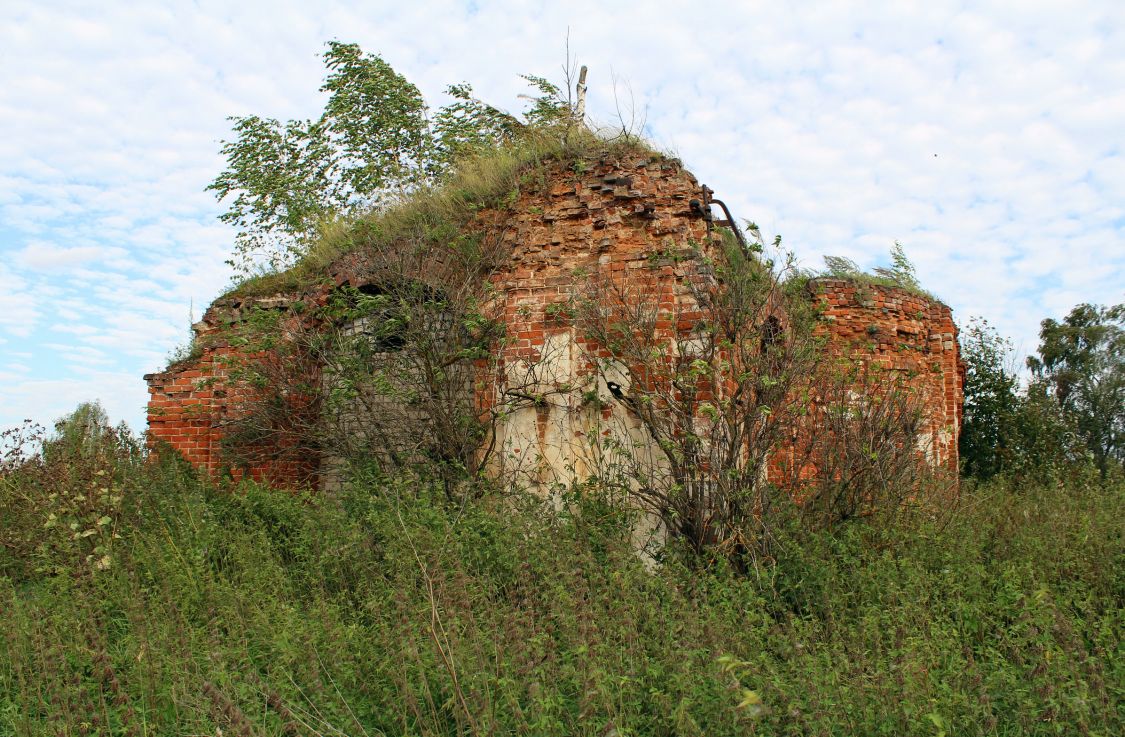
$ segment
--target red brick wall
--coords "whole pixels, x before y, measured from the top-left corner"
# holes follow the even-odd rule
[[[517,365],[536,361],[566,336],[582,355],[573,357],[568,376],[588,370],[590,357],[606,353],[601,347],[586,345],[581,334],[560,317],[560,310],[595,277],[641,286],[639,298],[649,300],[669,317],[657,327],[671,335],[685,326],[672,324],[671,315],[690,320],[691,298],[685,284],[697,267],[680,257],[695,249],[705,253],[709,247],[708,225],[690,201],[706,199],[702,185],[676,162],[658,157],[637,156],[593,162],[581,172],[560,163],[547,167],[544,185],[524,191],[511,209],[479,215],[502,240],[506,261],[491,277],[491,297],[486,309],[505,323],[508,339],[499,350],[497,385],[501,391]],[[925,392],[928,421],[938,462],[956,470],[962,394],[962,372],[951,314],[947,306],[900,289],[859,285],[845,280],[820,280],[817,284],[824,307],[824,327],[833,353],[847,352],[907,374]],[[205,348],[200,358],[145,377],[150,387],[149,428],[152,443],[166,442],[195,466],[213,475],[228,471],[236,477],[243,473],[288,487],[315,481],[319,459],[315,454],[286,452],[301,446],[297,439],[276,436],[280,447],[259,453],[260,462],[245,469],[225,469],[222,440],[241,389],[228,380],[228,360],[240,352],[222,337],[253,308],[280,309],[299,298],[319,302],[327,293],[322,289],[311,295],[283,295],[244,302],[230,297],[213,304],[196,330]],[[366,277],[363,256],[351,255],[329,269],[336,283],[363,284]],[[557,431],[561,442],[582,432],[560,413],[556,422],[541,407],[536,409],[540,438]],[[557,384],[570,380],[560,375]]]
[[[501,295],[498,315],[517,339],[504,348],[510,355],[521,355],[543,344],[544,335],[556,322],[547,311],[552,304],[563,304],[582,289],[585,281],[596,275],[607,275],[620,280],[632,273],[636,279],[651,280],[660,286],[652,297],[671,301],[675,282],[684,278],[685,272],[669,265],[653,270],[655,256],[707,245],[707,224],[690,206],[691,199],[704,200],[704,192],[694,177],[675,162],[660,158],[639,157],[631,160],[600,162],[579,175],[565,170],[553,172],[545,193],[535,192],[522,196],[504,234],[511,253],[510,265],[495,276],[492,282]]]
[[[508,480],[542,487],[595,473],[589,453],[592,416],[584,405],[583,390],[605,392],[588,381],[597,371],[593,361],[610,356],[603,346],[591,344],[569,313],[575,302],[590,298],[593,291],[609,285],[626,290],[663,313],[655,329],[671,338],[681,326],[672,325],[673,314],[687,321],[692,307],[685,281],[699,274],[693,258],[710,250],[709,226],[692,201],[706,201],[705,189],[677,162],[660,156],[636,155],[590,162],[579,171],[559,163],[546,170],[547,186],[523,193],[504,222],[503,241],[510,260],[493,275],[490,311],[505,325],[507,339],[499,349],[496,379],[498,400],[516,388],[545,400],[515,409],[498,424],[492,471]],[[601,419],[608,422],[612,410],[609,402],[602,407]]]
[[[161,372],[146,375],[150,396],[148,406],[148,443],[157,450],[166,445],[178,452],[191,464],[211,477],[227,475],[236,480],[246,477],[287,488],[317,486],[318,456],[308,451],[301,437],[283,427],[272,428],[267,441],[240,447],[241,452],[232,455],[223,447],[235,422],[237,409],[254,396],[255,390],[244,382],[232,380],[231,373],[250,358],[261,359],[263,354],[252,354],[232,343],[231,334],[253,309],[282,309],[295,299],[294,294],[257,300],[221,299],[211,306],[200,323],[193,327],[197,343],[203,346],[198,357],[178,363]]]
[[[213,356],[209,355],[200,360],[169,368],[164,372],[149,374],[144,377],[149,386],[148,427],[150,442],[157,444],[167,443],[181,453],[186,460],[198,468],[212,472],[217,470],[213,456],[219,439],[214,420],[215,409],[225,401],[221,389],[219,399],[215,397],[216,392],[204,382],[213,375]]]
[[[963,396],[963,366],[960,357],[956,326],[949,307],[923,295],[897,288],[839,279],[819,279],[813,285],[824,306],[822,321],[829,338],[829,350],[836,355],[852,355],[874,363],[885,369],[900,373],[904,380],[921,393],[934,463],[956,473],[959,461],[957,443],[960,431]]]

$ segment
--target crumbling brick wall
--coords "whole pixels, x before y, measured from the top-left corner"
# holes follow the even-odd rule
[[[624,441],[636,447],[647,441],[627,416],[628,410],[607,391],[607,380],[627,387],[631,377],[625,366],[615,375],[594,363],[610,356],[604,346],[590,344],[579,327],[567,318],[567,307],[590,283],[605,279],[618,286],[629,285],[636,297],[658,305],[666,318],[657,325],[672,341],[697,319],[687,281],[698,274],[698,258],[713,256],[712,237],[716,235],[694,202],[706,202],[708,193],[690,173],[668,159],[640,159],[597,162],[584,172],[554,172],[547,193],[529,193],[519,201],[505,237],[513,253],[510,266],[494,278],[499,312],[512,340],[502,348],[501,392],[505,381],[529,385],[539,401],[510,413],[498,427],[495,472],[544,488],[595,474],[601,459],[595,446],[610,426],[626,429]],[[814,284],[815,298],[823,302],[822,328],[829,355],[847,355],[901,375],[911,389],[920,393],[924,420],[925,451],[932,464],[955,471],[963,386],[955,327],[948,307],[921,294],[899,288],[842,280],[821,279]]]
[[[692,296],[687,282],[698,272],[696,259],[710,255],[716,227],[705,215],[708,191],[677,162],[663,157],[638,154],[575,165],[555,161],[539,172],[541,184],[524,188],[510,208],[478,214],[502,240],[505,262],[491,274],[485,310],[503,323],[507,337],[497,348],[495,372],[481,405],[505,400],[514,387],[534,401],[514,402],[494,430],[492,472],[514,481],[543,486],[591,476],[599,462],[596,444],[608,423],[628,427],[625,408],[607,390],[606,347],[590,344],[568,309],[594,283],[609,283],[636,290],[636,296],[657,306],[665,319],[657,326],[671,337],[692,321]],[[145,377],[150,387],[149,426],[152,443],[166,442],[194,465],[211,474],[248,475],[287,486],[317,483],[322,458],[298,439],[278,432],[252,465],[235,466],[230,464],[228,428],[245,388],[230,380],[229,365],[245,351],[224,337],[254,309],[285,310],[294,300],[323,304],[331,284],[358,287],[375,278],[361,253],[352,253],[327,270],[328,286],[307,294],[245,300],[231,296],[215,303],[195,330],[203,353],[197,358]],[[816,283],[816,298],[823,302],[823,327],[830,353],[851,355],[906,375],[924,393],[929,441],[926,451],[935,463],[955,470],[963,385],[955,329],[948,306],[905,290],[824,278]],[[624,368],[615,380],[628,385]],[[629,441],[642,445],[646,439],[638,435]]]
[[[960,357],[956,326],[949,307],[922,294],[900,288],[841,279],[818,279],[813,286],[823,305],[822,328],[829,336],[828,349],[835,356],[850,355],[869,361],[888,371],[898,373],[908,385],[921,394],[925,423],[926,451],[934,464],[956,473],[959,462],[957,442],[961,426],[964,383],[964,368]]]
[[[148,405],[148,442],[154,448],[170,447],[196,468],[212,477],[227,475],[237,480],[245,477],[289,488],[316,485],[320,462],[316,453],[310,452],[299,432],[301,425],[274,427],[260,440],[243,442],[239,448],[231,448],[232,432],[237,431],[240,409],[253,401],[257,388],[234,378],[250,359],[262,358],[261,353],[250,350],[239,336],[239,329],[256,312],[286,312],[299,295],[286,294],[257,299],[227,298],[217,300],[193,328],[197,355],[172,365],[164,371],[145,375],[150,397]]]
[[[673,315],[690,321],[691,298],[684,282],[697,271],[690,261],[709,254],[711,229],[699,204],[707,199],[703,186],[677,162],[663,157],[638,156],[592,162],[581,171],[562,168],[550,172],[548,187],[522,196],[504,234],[512,259],[492,280],[496,295],[492,308],[507,329],[508,341],[501,347],[497,383],[501,395],[515,385],[537,400],[514,409],[496,426],[494,474],[543,489],[596,474],[600,463],[599,436],[610,424],[631,427],[624,408],[608,393],[605,370],[598,362],[611,356],[604,346],[592,344],[570,313],[575,303],[588,297],[591,290],[611,285],[658,306],[667,318],[657,328],[672,338],[680,326],[672,324]],[[628,371],[615,373],[617,382],[629,386]]]

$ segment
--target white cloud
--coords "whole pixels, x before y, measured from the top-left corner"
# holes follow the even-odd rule
[[[36,304],[36,298],[29,283],[26,279],[10,270],[4,263],[0,262],[0,332],[6,332],[13,337],[22,338],[30,335],[40,317]]]
[[[8,376],[6,380],[0,382],[0,403],[6,415],[6,426],[13,426],[26,418],[47,426],[72,411],[79,403],[97,400],[101,402],[113,422],[143,416],[144,405],[147,400],[147,391],[140,377],[124,373],[93,370],[75,373],[65,379],[44,379],[15,375]]]
[[[1029,349],[1043,316],[1061,316],[1077,301],[1120,302],[1125,275],[1125,159],[1119,138],[1125,126],[1125,5],[1107,1],[1066,5],[1023,3],[1016,14],[1005,3],[898,3],[880,7],[833,1],[811,4],[650,2],[640,11],[603,3],[428,3],[260,2],[49,3],[8,0],[0,12],[0,371],[8,361],[8,347],[31,350],[27,365],[44,379],[19,384],[27,395],[0,394],[0,426],[39,404],[43,420],[70,410],[57,402],[125,391],[122,415],[138,426],[145,394],[139,376],[183,339],[190,305],[196,316],[227,283],[231,231],[214,220],[221,209],[202,188],[223,168],[217,142],[230,135],[226,115],[257,113],[282,119],[315,116],[321,104],[319,56],[327,39],[353,40],[383,56],[437,101],[445,84],[468,79],[483,98],[518,110],[522,71],[557,77],[568,27],[571,47],[591,69],[590,109],[605,120],[614,118],[613,76],[627,81],[650,134],[675,150],[736,212],[783,236],[809,266],[828,253],[852,257],[867,267],[883,261],[894,239],[904,242],[926,285],[952,304],[959,319],[980,313]],[[67,373],[79,358],[104,362],[105,372]]]
[[[30,270],[45,271],[55,271],[66,270],[84,263],[124,257],[128,254],[124,249],[101,246],[82,246],[68,247],[56,244],[40,242],[32,242],[13,255],[13,262]]]

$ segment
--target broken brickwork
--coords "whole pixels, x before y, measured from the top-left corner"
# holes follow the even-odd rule
[[[824,306],[823,329],[829,337],[829,350],[837,356],[855,356],[900,375],[905,383],[920,393],[927,427],[925,449],[933,461],[956,473],[958,466],[958,440],[962,416],[964,368],[960,357],[956,326],[946,305],[918,293],[899,288],[839,279],[818,279],[814,287]]]
[[[244,477],[285,487],[317,485],[320,460],[315,450],[309,448],[299,431],[301,424],[269,428],[266,442],[256,442],[240,428],[240,438],[233,434],[240,406],[255,399],[258,389],[237,378],[240,368],[246,365],[247,359],[264,357],[249,351],[237,332],[252,312],[274,312],[284,315],[297,299],[298,295],[276,295],[258,299],[229,298],[217,300],[193,328],[198,355],[173,365],[164,371],[144,376],[149,388],[148,419],[148,441],[152,448],[171,447],[193,466],[213,477],[229,476],[237,480]]]
[[[495,474],[541,488],[595,475],[604,459],[598,445],[610,426],[631,428],[626,408],[609,393],[608,380],[628,388],[627,371],[607,371],[608,349],[592,343],[571,313],[575,304],[591,297],[591,291],[607,287],[631,291],[638,298],[659,306],[663,319],[655,328],[673,338],[678,327],[673,320],[689,320],[694,306],[684,282],[697,272],[695,260],[709,254],[712,231],[700,208],[708,196],[697,180],[677,163],[663,158],[641,157],[633,159],[593,162],[585,172],[555,171],[546,190],[522,197],[504,235],[512,260],[493,279],[496,295],[493,308],[507,328],[511,340],[502,349],[497,381],[500,393],[510,384],[521,385],[539,401],[513,410],[497,425],[493,466]]]
[[[496,360],[483,386],[483,406],[504,398],[516,387],[533,402],[515,403],[493,429],[490,469],[505,478],[542,486],[585,478],[596,472],[598,438],[609,424],[629,428],[628,410],[609,389],[610,383],[628,387],[628,368],[614,367],[606,347],[592,344],[573,320],[572,307],[594,284],[626,285],[636,297],[657,307],[669,337],[690,323],[693,306],[688,281],[698,274],[698,260],[710,256],[721,226],[708,217],[709,192],[677,162],[659,156],[638,155],[570,165],[555,162],[542,170],[539,185],[526,187],[508,208],[478,214],[500,241],[504,258],[488,279],[486,311],[503,324],[506,338],[496,348]],[[211,474],[249,475],[283,485],[326,485],[329,464],[298,438],[274,432],[272,445],[232,463],[231,418],[248,389],[230,380],[230,362],[242,349],[227,337],[254,309],[286,312],[292,303],[323,304],[334,285],[360,287],[376,279],[360,253],[353,253],[327,269],[326,286],[307,293],[244,300],[234,295],[217,301],[195,328],[202,355],[146,377],[150,387],[149,428],[153,444],[166,443],[197,467]],[[823,303],[822,328],[830,354],[851,356],[901,374],[925,397],[926,453],[933,464],[955,470],[963,386],[956,332],[948,306],[902,289],[835,279],[816,280],[810,297]]]

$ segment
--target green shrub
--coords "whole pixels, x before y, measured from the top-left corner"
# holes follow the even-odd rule
[[[464,499],[456,506],[406,481],[366,482],[335,497],[299,496],[250,484],[216,489],[179,464],[116,459],[111,471],[122,491],[112,566],[90,567],[83,556],[0,547],[0,735],[75,734],[469,734],[600,735],[851,734],[1118,734],[1122,728],[1122,597],[1125,567],[1120,516],[1125,487],[1091,484],[1012,486],[1006,481],[966,488],[952,512],[920,511],[889,526],[859,521],[814,534],[793,526],[780,530],[777,561],[739,574],[721,560],[708,567],[670,546],[655,565],[633,552],[633,515],[590,489],[549,502],[533,497]],[[50,490],[7,468],[0,485],[6,510]],[[4,540],[39,532],[39,517],[4,517]],[[25,565],[26,555],[52,565]]]

